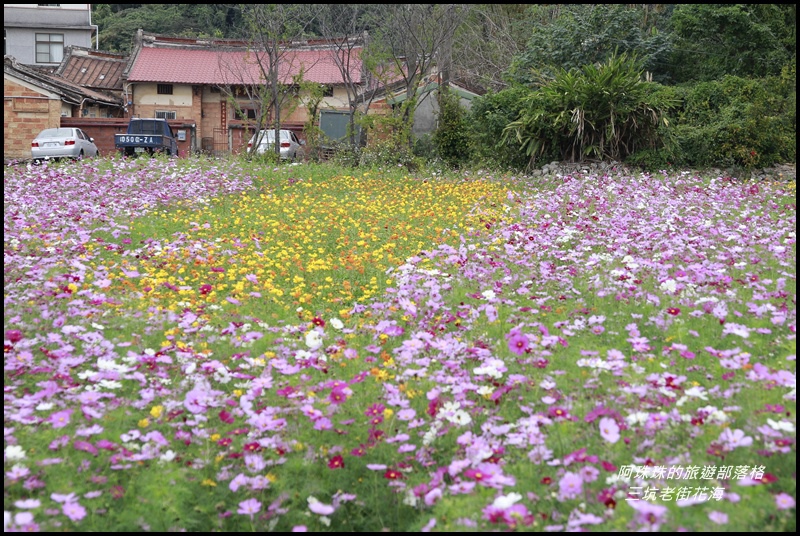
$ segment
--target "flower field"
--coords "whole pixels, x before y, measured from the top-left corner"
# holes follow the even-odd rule
[[[5,167],[4,183],[4,526],[6,531],[679,531],[794,531],[796,524],[796,203],[794,183],[754,183],[689,173],[531,178],[490,175],[409,175],[401,170],[364,172],[309,165],[261,169],[241,161],[155,158]]]

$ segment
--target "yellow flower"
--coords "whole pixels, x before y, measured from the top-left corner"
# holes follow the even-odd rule
[[[201,483],[202,486],[211,487],[215,487],[217,486],[216,482],[208,478],[205,478]]]
[[[214,442],[218,441],[221,437],[221,435],[217,433],[210,435],[210,440]]]
[[[138,422],[138,426],[141,428],[146,428],[149,424],[149,420],[146,418],[139,420]]]
[[[389,408],[385,408],[383,414],[384,414],[384,418],[387,419],[391,418],[394,412],[393,410]]]
[[[274,483],[276,480],[277,482],[277,476],[270,472],[265,475],[268,480],[272,483]]]
[[[382,381],[386,381],[389,377],[389,375],[387,371],[383,370],[379,370],[375,375],[377,381],[382,382]]]
[[[160,405],[156,405],[158,406],[154,406],[150,411],[150,414],[153,418],[158,419],[162,415],[164,407]]]

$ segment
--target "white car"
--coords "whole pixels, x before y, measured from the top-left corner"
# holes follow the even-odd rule
[[[303,156],[303,146],[305,142],[298,139],[295,133],[289,130],[282,129],[280,132],[280,159],[293,161]],[[248,143],[247,148],[247,152],[253,152],[254,148],[256,154],[263,154],[267,152],[274,151],[273,145],[275,138],[275,129],[262,130],[258,133],[254,134]]]
[[[45,129],[40,132],[31,144],[32,159],[36,162],[48,159],[69,158],[78,159],[97,156],[99,152],[94,140],[79,128],[67,127]]]

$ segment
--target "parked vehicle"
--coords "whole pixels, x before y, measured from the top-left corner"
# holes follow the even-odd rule
[[[36,162],[48,159],[71,158],[76,159],[98,156],[99,151],[92,138],[85,134],[80,128],[66,127],[44,129],[40,132],[31,144],[32,159]]]
[[[115,148],[127,156],[132,156],[142,153],[164,153],[170,156],[177,156],[178,152],[176,138],[167,120],[158,118],[130,118],[126,134],[115,134]]]
[[[282,129],[280,132],[280,155],[281,159],[293,161],[303,156],[305,142],[298,139],[295,133],[289,130]],[[248,143],[247,152],[253,152],[254,148],[256,154],[263,154],[274,150],[273,146],[275,138],[275,129],[263,130],[253,135]]]

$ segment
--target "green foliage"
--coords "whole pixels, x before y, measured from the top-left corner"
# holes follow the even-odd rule
[[[632,7],[627,4],[573,4],[560,6],[560,13],[551,22],[534,25],[525,51],[514,59],[510,66],[509,77],[513,82],[528,84],[534,81],[535,76],[531,73],[545,71],[553,74],[559,69],[579,69],[590,64],[606,62],[618,52],[633,54],[640,58],[644,69],[654,74],[654,79],[661,81],[666,77],[664,66],[670,50],[669,35],[659,30],[658,24],[664,17],[652,12],[648,8]]]
[[[457,168],[464,164],[469,156],[469,141],[466,122],[466,113],[460,104],[459,97],[445,88],[441,88],[438,94],[439,104],[439,111],[437,128],[433,135],[433,142],[437,150],[438,156],[449,166]]]
[[[360,155],[359,166],[379,169],[390,167],[403,167],[410,171],[414,171],[424,167],[423,159],[415,156],[407,144],[398,144],[394,139],[388,139],[369,144],[361,150]]]
[[[519,118],[508,125],[505,131],[506,139],[514,136],[532,162],[539,158],[550,158],[556,154],[560,160],[579,161],[586,159],[602,159],[623,160],[637,150],[658,147],[664,144],[664,129],[669,123],[666,115],[677,103],[676,95],[663,89],[659,84],[642,81],[641,64],[623,54],[611,58],[602,65],[589,65],[580,70],[559,70],[554,79],[543,82],[540,88],[525,98],[526,107]]]
[[[671,71],[676,82],[703,81],[718,79],[726,75],[734,75],[744,77],[761,77],[778,74],[796,55],[796,7],[792,4],[677,4],[670,20],[671,32],[675,42],[671,60]]]
[[[100,49],[114,52],[130,53],[136,31],[142,29],[147,32],[169,35],[177,35],[189,37],[235,37],[242,26],[241,12],[234,6],[226,4],[92,4],[92,12],[93,22],[98,25],[100,33]]]
[[[507,125],[518,118],[524,107],[524,99],[532,92],[527,88],[520,86],[515,86],[508,89],[482,96],[473,100],[467,119],[471,143],[472,159],[479,161],[489,167],[504,169],[522,170],[527,166],[528,159],[517,143],[510,142],[503,139],[503,132]]]
[[[747,79],[728,75],[720,80],[699,83],[683,89],[683,103],[675,128],[675,134],[679,142],[679,163],[683,166],[733,166],[746,168],[765,167],[778,163],[796,161],[796,95],[793,71],[787,69],[784,77],[770,77],[762,79]]]

